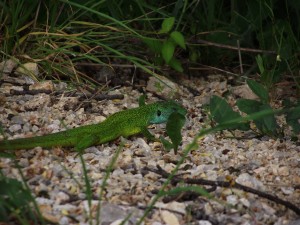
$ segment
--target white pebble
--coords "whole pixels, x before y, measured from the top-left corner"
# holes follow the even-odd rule
[[[19,124],[15,124],[11,126],[10,125],[9,130],[11,132],[15,132],[21,130],[21,125]]]
[[[210,221],[204,220],[199,220],[198,223],[198,225],[212,225]]]
[[[38,128],[35,124],[32,128],[32,131],[35,132],[39,131],[39,126]]]
[[[232,205],[234,206],[238,203],[238,199],[236,195],[230,195],[226,197],[227,202]]]

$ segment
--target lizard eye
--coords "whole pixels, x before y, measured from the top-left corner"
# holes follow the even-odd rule
[[[161,111],[159,110],[157,110],[157,115],[158,117],[161,116]]]

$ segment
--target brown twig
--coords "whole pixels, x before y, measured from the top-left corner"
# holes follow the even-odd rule
[[[241,53],[240,44],[239,40],[237,40],[238,53],[240,66],[240,73],[243,74],[244,74],[243,68],[242,59]]]
[[[257,49],[246,48],[236,47],[234,46],[221,44],[204,40],[202,39],[197,39],[195,43],[190,43],[193,44],[204,44],[210,46],[218,47],[221,48],[234,50],[238,51],[249,52],[257,53],[270,54],[276,55],[277,54],[276,51],[265,50]]]
[[[10,91],[10,95],[26,95],[24,94],[31,95],[35,95],[43,93],[46,94],[51,94],[52,92],[52,91],[47,89],[31,90],[27,89],[21,90],[17,90],[11,89]]]
[[[173,183],[183,182],[187,184],[207,185],[210,186],[217,187],[234,188],[242,190],[246,192],[254,194],[274,202],[278,204],[280,204],[293,211],[298,215],[300,215],[300,208],[290,202],[284,200],[277,197],[261,191],[240,184],[235,182],[221,181],[214,181],[202,179],[201,178],[197,179],[186,178],[186,179],[181,178],[177,177],[173,177],[172,180]],[[160,175],[164,178],[167,178],[171,175],[165,171],[159,166],[157,166],[157,169],[146,168],[144,169],[155,173]]]

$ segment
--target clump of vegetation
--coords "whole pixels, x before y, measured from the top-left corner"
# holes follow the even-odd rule
[[[253,69],[257,52],[261,53],[266,70],[273,68],[273,77],[269,77],[262,75],[265,82],[277,82],[289,73],[291,77],[299,66],[299,46],[300,34],[298,25],[300,4],[288,1],[282,2],[274,0],[264,1],[260,0],[239,2],[235,0],[229,2],[220,0],[208,1],[181,1],[153,2],[149,3],[142,1],[98,1],[92,0],[82,3],[75,1],[56,0],[49,2],[34,0],[30,2],[23,0],[1,1],[0,28],[2,35],[0,39],[1,60],[12,57],[20,58],[21,62],[32,61],[38,63],[41,71],[39,79],[50,77],[56,79],[67,79],[77,82],[81,80],[94,80],[78,64],[84,62],[95,63],[99,65],[112,64],[117,58],[125,64],[132,64],[153,75],[152,66],[157,71],[164,65],[170,65],[174,70],[188,72],[189,66],[194,66],[200,63],[223,68],[233,68],[242,64],[246,74],[250,73]],[[298,77],[294,77],[294,82],[298,83]],[[241,58],[237,57],[240,50]]]

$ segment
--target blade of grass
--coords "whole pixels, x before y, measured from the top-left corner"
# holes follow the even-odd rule
[[[81,9],[87,10],[85,11],[90,12],[106,19],[113,22],[118,25],[122,27],[139,37],[142,38],[143,36],[123,23],[121,21],[114,19],[116,18],[111,17],[108,15],[97,11],[93,9],[77,3],[68,1],[69,0],[59,0],[62,2],[67,3]]]
[[[111,160],[111,161],[108,166],[104,177],[102,182],[100,194],[99,192],[99,202],[97,206],[96,212],[96,224],[99,225],[100,225],[101,209],[101,201],[103,197],[104,193],[104,191],[107,185],[107,181],[112,171],[114,166],[117,161],[119,155],[124,146],[125,143],[122,141],[116,152],[113,156]]]
[[[92,191],[91,184],[89,178],[88,173],[85,162],[83,158],[82,154],[79,154],[79,156],[82,166],[84,179],[85,185],[85,191],[87,198],[88,202],[89,216],[89,223],[92,225]]]
[[[30,196],[32,202],[34,206],[34,208],[38,216],[38,218],[37,218],[39,222],[35,224],[41,223],[42,224],[46,224],[44,219],[41,213],[38,205],[35,199],[32,194]],[[26,190],[30,192],[30,193],[32,192],[29,186],[26,181],[25,177],[22,171],[20,166],[19,166],[17,161],[15,160],[14,159],[15,169],[16,167],[20,175],[24,186]],[[32,209],[29,206],[30,210]]]

